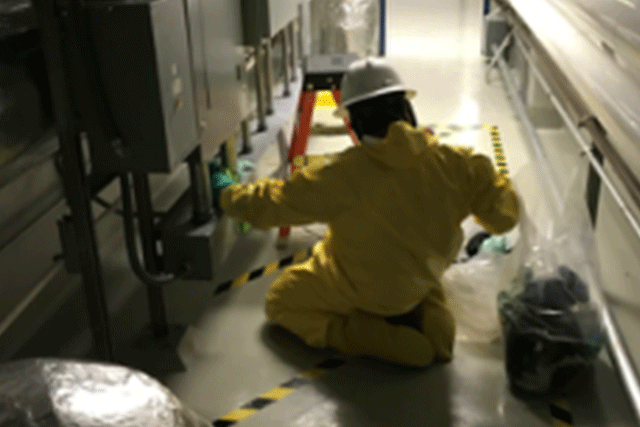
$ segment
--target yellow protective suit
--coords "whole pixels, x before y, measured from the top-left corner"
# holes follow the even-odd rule
[[[292,331],[312,347],[333,347],[348,355],[368,355],[411,366],[427,366],[437,359],[449,360],[452,355],[455,327],[441,288],[440,279],[443,272],[454,260],[462,246],[461,222],[471,214],[491,233],[504,233],[516,225],[519,215],[519,201],[508,179],[497,174],[490,159],[485,156],[439,144],[436,138],[403,122],[397,122],[390,127],[386,138],[379,143],[355,147],[344,152],[332,162],[321,167],[308,167],[293,174],[289,180],[264,179],[252,184],[231,186],[222,192],[220,202],[225,213],[249,222],[256,228],[323,222],[329,224],[329,231],[315,247],[312,257],[304,263],[285,270],[268,291],[265,310],[270,321]],[[385,319],[413,311],[420,316],[421,330],[403,325],[392,324]]]

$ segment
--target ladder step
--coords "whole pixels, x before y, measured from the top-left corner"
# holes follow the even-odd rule
[[[311,155],[302,155],[294,157],[292,163],[296,167],[300,168],[308,166],[321,166],[329,162],[339,155],[336,153],[327,153],[329,154]]]
[[[315,108],[337,108],[337,105],[334,99],[332,92],[327,90],[318,91],[316,97],[316,101]]]
[[[342,125],[329,126],[316,124],[311,127],[310,131],[310,135],[334,136],[337,135],[348,135],[348,131],[346,127],[342,123]]]

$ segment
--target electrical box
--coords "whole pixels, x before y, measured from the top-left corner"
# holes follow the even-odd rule
[[[297,18],[299,12],[298,5],[305,2],[307,0],[241,0],[242,10],[244,44],[250,46],[254,46],[261,41],[261,39],[267,37],[271,38]]]
[[[212,280],[214,276],[214,247],[216,247],[216,235],[220,233],[217,226],[217,222],[211,221],[201,225],[192,224],[192,212],[193,208],[190,197],[182,197],[171,209],[161,225],[161,236],[163,251],[164,270],[180,275],[183,279],[194,280]],[[187,191],[186,196],[190,196]]]
[[[87,2],[87,14],[105,96],[122,141],[118,143],[100,144],[95,143],[91,148],[93,169],[102,172],[129,170],[139,172],[172,172],[198,145],[197,121],[193,91],[192,71],[186,19],[182,0],[136,0],[132,1],[111,1]]]

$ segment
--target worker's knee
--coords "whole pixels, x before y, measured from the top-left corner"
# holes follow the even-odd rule
[[[274,281],[266,293],[265,302],[265,312],[268,320],[274,323],[277,323],[278,318],[281,317],[284,310],[287,297],[287,289],[291,289],[291,275],[287,269]]]

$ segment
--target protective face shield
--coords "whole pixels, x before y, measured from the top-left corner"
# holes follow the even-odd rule
[[[341,83],[342,101],[340,106],[334,113],[335,117],[349,118],[348,107],[354,104],[389,94],[400,92],[404,92],[407,100],[411,99],[416,95],[416,91],[405,86],[396,71],[386,63],[383,59],[370,57],[366,59],[357,61],[351,64],[348,70],[343,77]]]

